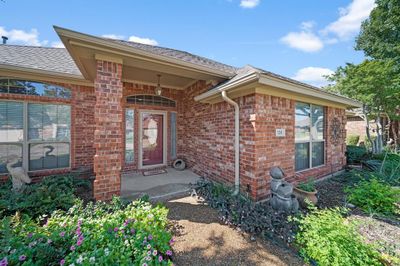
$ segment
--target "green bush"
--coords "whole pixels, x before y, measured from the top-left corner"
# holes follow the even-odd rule
[[[350,163],[358,163],[365,159],[368,155],[367,149],[365,147],[359,146],[355,146],[349,145],[348,144],[346,153],[347,157],[347,162]]]
[[[57,176],[50,176],[46,177],[39,183],[27,185],[21,193],[12,192],[12,186],[11,181],[5,184],[0,187],[0,214],[7,215],[12,215],[17,211],[32,217],[37,217],[41,215],[46,215],[50,214],[57,209],[68,210],[74,203],[77,198],[74,194],[78,186],[89,186],[88,181],[74,178],[72,175],[61,175]]]
[[[382,265],[379,260],[379,253],[371,246],[363,242],[361,236],[357,233],[354,225],[343,217],[344,210],[338,209],[327,209],[319,210],[315,208],[307,215],[295,219],[299,224],[299,231],[296,236],[296,242],[300,248],[300,254],[304,257],[307,262],[316,262],[317,265],[336,265],[340,266],[347,265]]]
[[[345,190],[348,195],[348,200],[365,211],[372,214],[372,213],[388,215],[392,215],[398,212],[396,204],[399,202],[400,196],[399,190],[393,188],[389,185],[383,182],[378,181],[377,177],[372,177],[372,179],[362,181],[352,187],[349,187]]]
[[[348,136],[346,141],[347,145],[352,145],[356,146],[358,144],[360,137],[359,135],[350,135]]]
[[[304,191],[308,192],[312,192],[316,191],[314,179],[312,178],[308,178],[307,182],[301,182],[297,185],[297,189],[298,188]]]
[[[9,265],[104,265],[171,265],[171,234],[166,230],[168,209],[160,206],[153,207],[147,202],[140,200],[125,206],[119,199],[115,198],[110,204],[99,202],[95,204],[91,203],[84,207],[81,201],[67,211],[55,211],[45,224],[41,226],[25,216],[6,217],[1,220],[0,227],[0,261],[7,261]]]

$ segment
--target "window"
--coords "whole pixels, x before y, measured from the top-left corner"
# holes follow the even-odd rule
[[[2,78],[0,81],[0,93],[20,94],[29,95],[44,96],[49,97],[69,99],[71,96],[70,90],[62,87],[38,82],[12,79]]]
[[[134,158],[134,110],[130,109],[126,109],[125,112],[125,163],[129,163],[133,162]]]
[[[18,102],[6,101],[0,101],[0,173],[4,173],[7,172],[7,163],[15,162],[15,166],[22,166],[23,144],[24,137],[23,126],[24,122],[23,117],[23,113],[24,107],[23,103]]]
[[[318,166],[324,164],[325,145],[324,120],[324,108],[321,106],[312,105],[304,103],[296,103],[295,118],[295,170],[298,171]]]
[[[171,112],[170,115],[170,128],[171,132],[170,136],[171,140],[171,149],[170,153],[171,159],[176,159],[177,155],[176,152],[176,114],[175,112]]]
[[[43,104],[8,101],[0,101],[0,157],[0,173],[7,172],[6,165],[8,161],[15,160],[14,165],[22,166],[30,171],[48,169],[62,168],[69,167],[70,163],[70,106],[66,105]]]
[[[29,171],[60,168],[69,167],[70,149],[70,106],[66,105],[38,104],[34,103],[28,103],[28,134],[29,156]]]
[[[167,98],[159,96],[153,95],[135,95],[133,96],[128,96],[127,99],[127,103],[133,104],[144,105],[162,106],[167,107],[176,107],[176,102]]]

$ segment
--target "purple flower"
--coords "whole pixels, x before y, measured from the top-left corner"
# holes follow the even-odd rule
[[[65,231],[61,232],[59,235],[62,237],[66,236],[65,235]]]
[[[161,255],[158,257],[158,261],[161,262],[163,261],[163,257]]]
[[[83,241],[79,239],[80,240],[78,240],[76,245],[79,246],[81,245]]]
[[[60,264],[61,266],[65,264],[65,259],[62,259],[60,262]]]
[[[50,239],[48,239],[47,243],[50,244],[52,243],[52,240]]]
[[[8,264],[8,262],[7,257],[4,257],[0,262],[0,266],[7,266]]]
[[[74,251],[75,250],[75,246],[73,244],[70,248],[71,251]]]
[[[143,263],[142,266],[148,266],[148,264],[147,263]]]
[[[78,221],[78,225],[79,227],[82,223],[82,220],[80,218]]]
[[[31,238],[33,235],[33,233],[28,233],[27,237]]]
[[[150,234],[148,237],[148,240],[152,240],[153,238],[152,234],[151,236]]]
[[[19,255],[19,261],[25,261],[26,260],[26,256],[25,255],[21,255],[20,257]]]
[[[78,227],[75,232],[77,234],[75,235],[80,235],[81,234],[81,230],[80,227]]]
[[[132,228],[131,231],[132,235],[133,234],[135,233],[135,229]]]
[[[172,256],[172,251],[171,250],[167,250],[166,253],[166,255],[171,256]]]
[[[172,239],[169,241],[170,246],[171,245],[175,242],[174,238],[170,238]]]
[[[114,232],[118,232],[119,229],[116,227],[114,228]]]

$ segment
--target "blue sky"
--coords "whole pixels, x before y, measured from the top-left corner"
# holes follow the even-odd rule
[[[187,51],[235,66],[252,65],[315,85],[320,86],[325,84],[321,76],[348,62],[360,62],[363,58],[363,53],[354,51],[354,39],[359,31],[361,21],[367,18],[374,5],[373,0],[216,0],[191,0],[101,1],[81,0],[55,1],[1,0],[0,5],[0,34],[10,37],[9,43],[30,45],[59,46],[59,40],[51,25],[55,25],[94,35],[106,35],[148,43]]]

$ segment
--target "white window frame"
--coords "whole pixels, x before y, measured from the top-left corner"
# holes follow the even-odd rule
[[[125,107],[125,114],[124,112],[125,118],[125,128],[124,132],[125,136],[124,157],[124,160],[125,164],[133,164],[135,160],[135,110],[136,109],[127,107],[126,109]],[[130,110],[133,112],[133,119],[132,124],[133,128],[132,132],[133,144],[133,154],[132,161],[127,161],[126,158],[126,151],[127,153],[126,144],[127,144],[126,133],[126,113],[129,109]]]
[[[23,142],[0,142],[0,144],[17,144],[22,145],[22,166],[26,171],[30,173],[48,171],[57,170],[61,170],[70,169],[71,165],[72,156],[71,151],[72,139],[71,134],[69,141],[62,141],[56,140],[48,141],[28,140],[28,128],[29,124],[28,110],[28,106],[31,102],[32,104],[55,105],[66,105],[71,106],[70,104],[62,103],[51,103],[43,102],[25,101],[21,101],[4,99],[0,99],[0,101],[16,102],[23,103]],[[69,143],[69,164],[67,167],[57,168],[53,168],[34,170],[29,170],[29,148],[30,144],[44,144],[47,143]],[[70,132],[72,131],[71,122],[70,123]],[[9,174],[5,172],[0,174]],[[72,109],[70,114],[72,114]]]
[[[326,132],[325,128],[326,118],[326,110],[325,106],[318,105],[302,102],[295,102],[298,103],[308,104],[310,107],[310,114],[309,116],[310,120],[309,129],[310,127],[309,136],[309,140],[305,140],[299,141],[296,140],[296,132],[295,133],[295,154],[296,152],[296,144],[300,144],[309,143],[309,167],[304,169],[298,170],[294,169],[296,173],[320,167],[325,166],[326,162],[326,143],[325,138]],[[314,140],[312,137],[311,128],[312,130],[312,111],[314,106],[321,107],[323,110],[323,137],[322,139]],[[313,166],[312,161],[312,154],[313,148],[312,150],[313,143],[320,143],[322,142],[323,144],[323,163],[317,166]],[[296,118],[296,103],[295,105],[295,120]],[[296,126],[296,119],[295,121],[295,126]],[[296,127],[295,127],[295,131],[296,131]],[[296,165],[296,160],[295,163]]]

